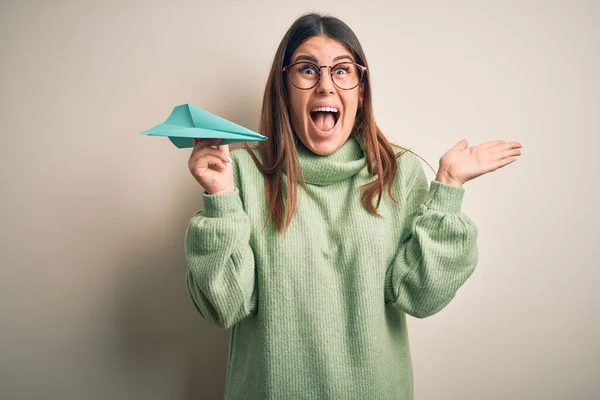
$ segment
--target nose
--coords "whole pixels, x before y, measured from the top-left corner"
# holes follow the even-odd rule
[[[331,74],[330,73],[330,67],[323,67],[322,65],[321,69],[320,78],[316,88],[318,94],[333,94],[335,89]]]

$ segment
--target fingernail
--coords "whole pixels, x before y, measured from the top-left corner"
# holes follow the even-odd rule
[[[233,160],[228,156],[225,157],[230,161],[228,162],[233,162]]]

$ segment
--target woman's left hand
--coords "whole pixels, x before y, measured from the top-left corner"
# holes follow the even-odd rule
[[[440,158],[440,166],[435,180],[444,183],[458,186],[462,186],[466,182],[484,174],[494,171],[516,161],[517,157],[522,154],[520,149],[523,146],[518,142],[508,142],[500,140],[487,142],[469,148],[467,140],[464,139],[460,141]]]

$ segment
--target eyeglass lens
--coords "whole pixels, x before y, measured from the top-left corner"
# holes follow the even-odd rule
[[[362,72],[359,67],[355,64],[349,62],[347,63],[339,63],[332,67],[331,71],[331,75],[335,84],[342,89],[350,89],[358,85]],[[319,80],[320,76],[319,68],[310,63],[299,63],[292,66],[289,71],[290,77],[294,85],[300,88],[307,89],[314,87]]]

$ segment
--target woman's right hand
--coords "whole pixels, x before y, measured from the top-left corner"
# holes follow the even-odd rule
[[[188,162],[188,166],[193,176],[198,182],[209,194],[213,195],[221,193],[234,191],[233,170],[231,159],[229,157],[229,145],[218,145],[222,139],[193,139],[194,146]],[[216,148],[211,146],[217,146]]]

